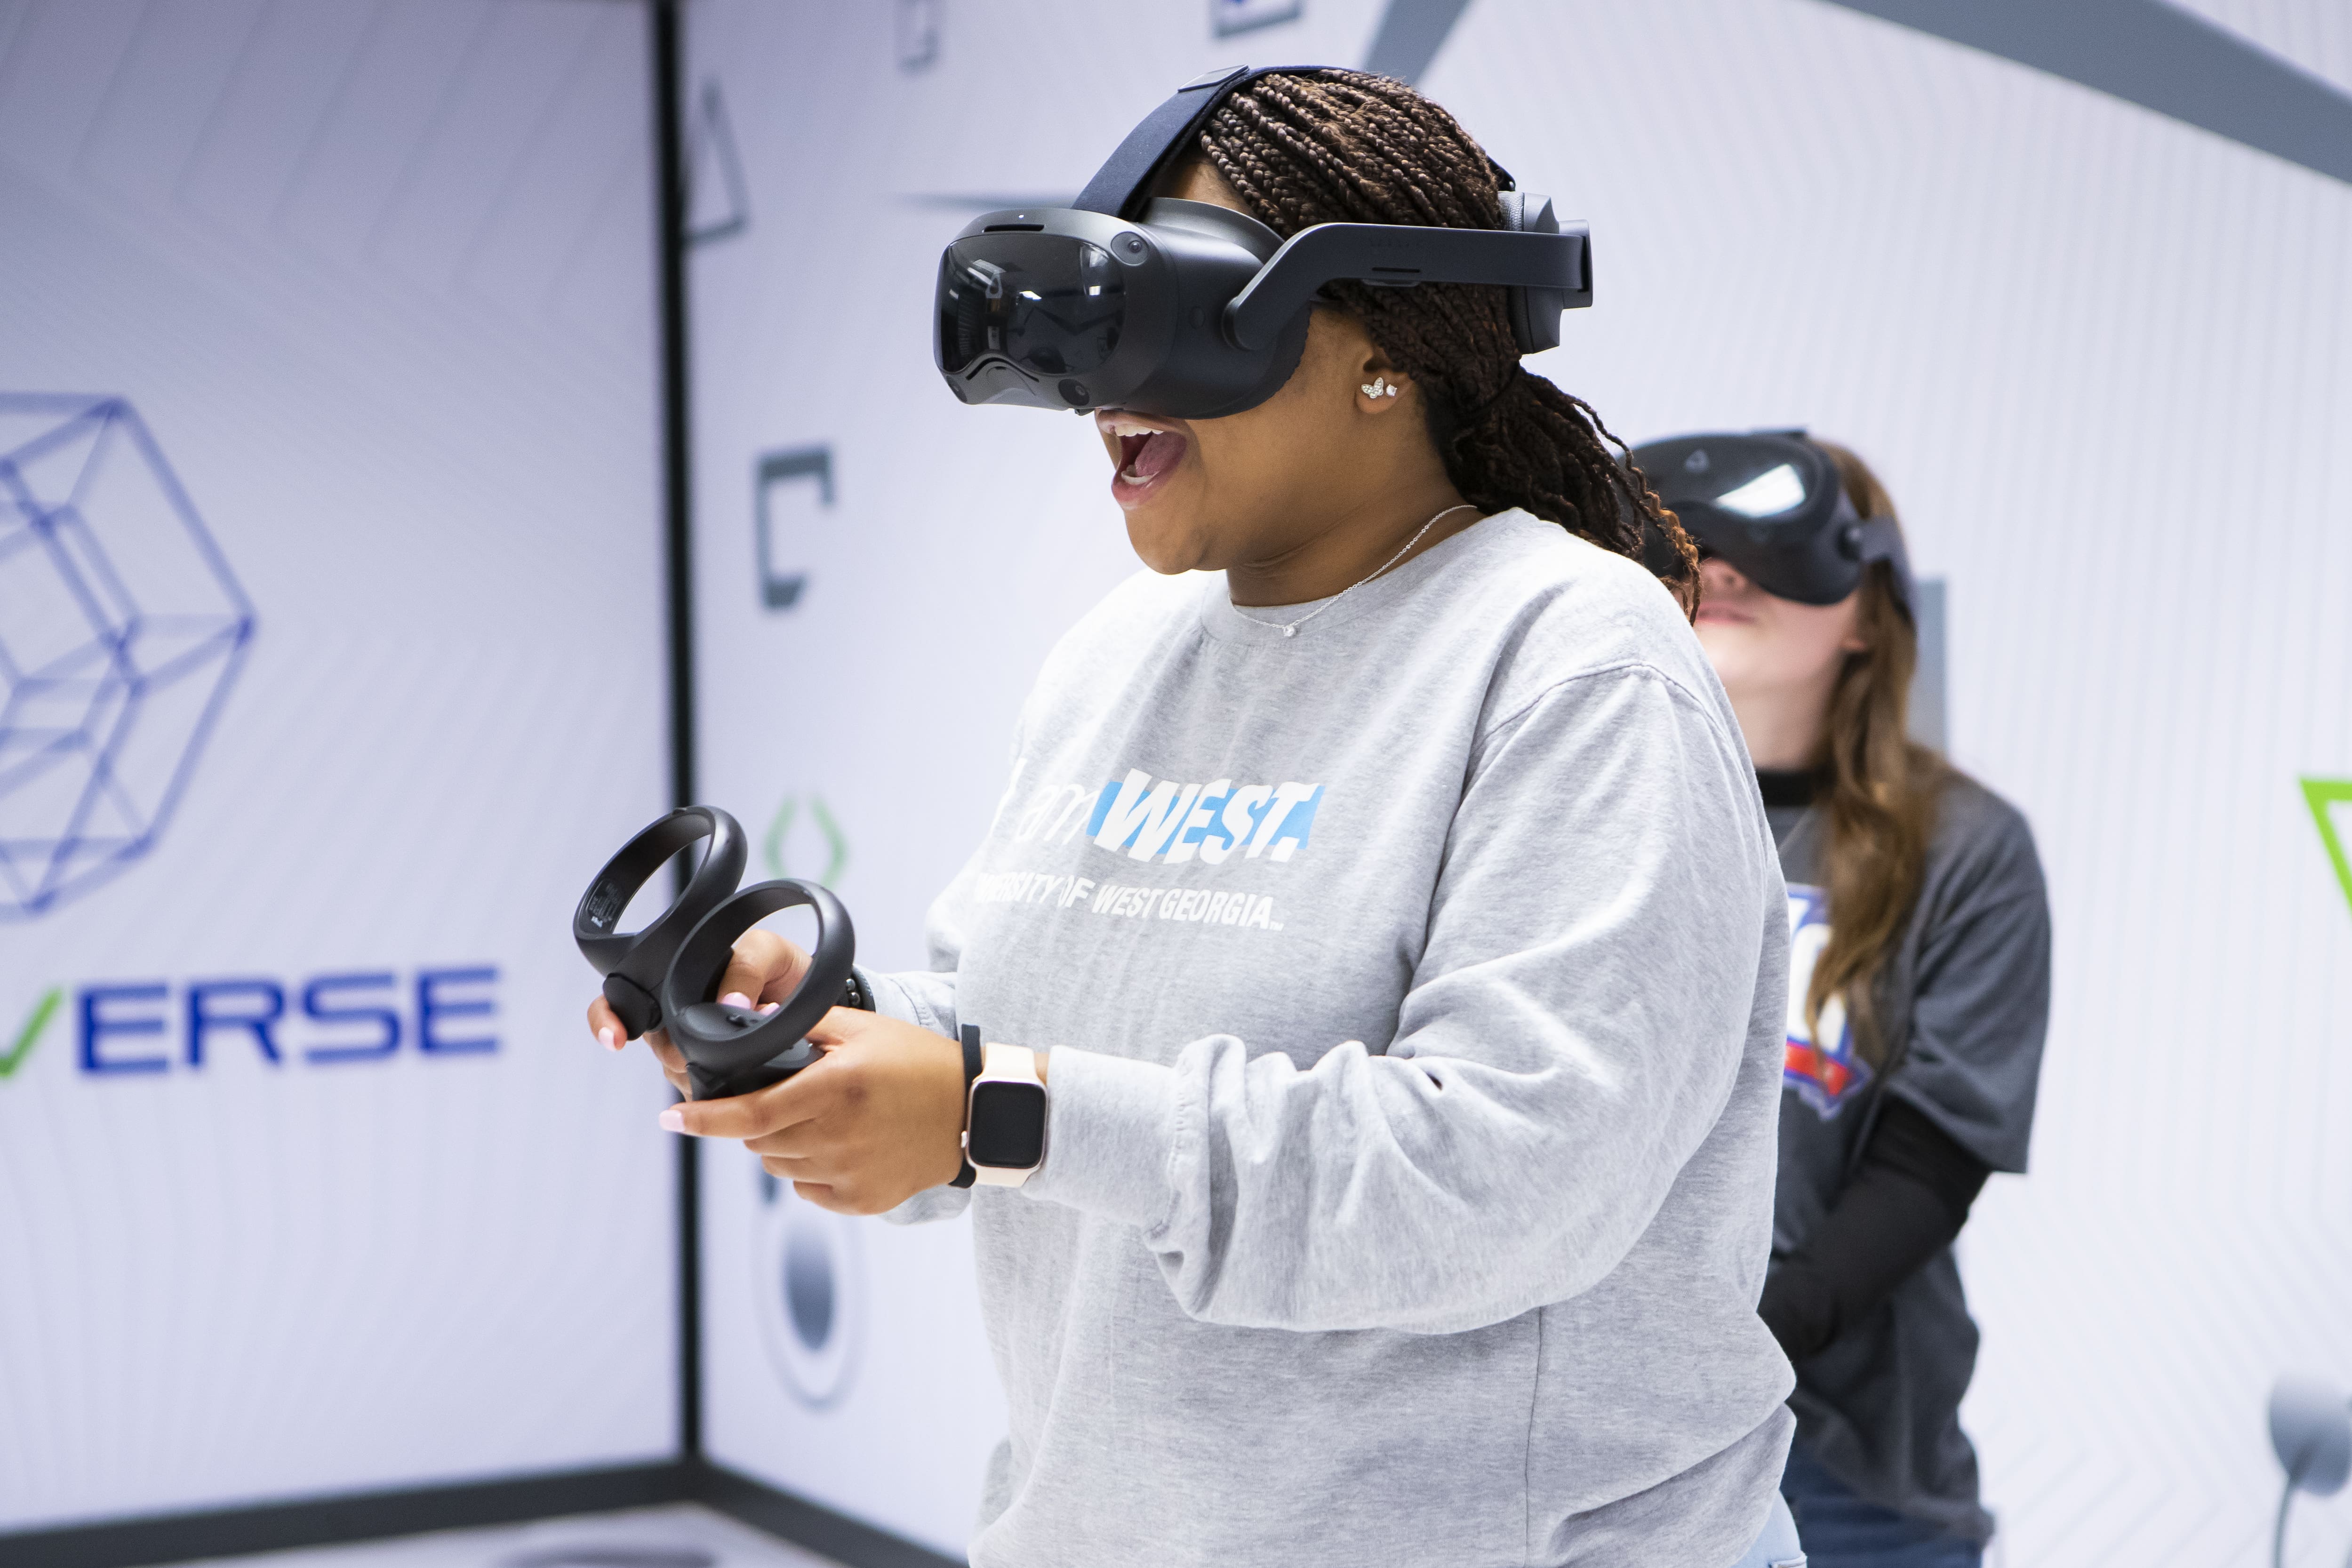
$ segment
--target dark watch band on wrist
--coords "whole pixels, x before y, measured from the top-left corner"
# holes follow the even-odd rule
[[[984,1057],[979,1026],[967,1024],[962,1026],[960,1032],[963,1061],[964,1093],[968,1106],[971,1086],[982,1070]],[[949,1184],[958,1188],[970,1188],[975,1184],[977,1173],[967,1158],[961,1163],[959,1173]]]

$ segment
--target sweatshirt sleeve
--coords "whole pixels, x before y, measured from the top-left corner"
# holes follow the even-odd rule
[[[1647,1226],[1680,1171],[1724,1110],[1740,1063],[1768,942],[1785,931],[1769,839],[1744,751],[1703,700],[1646,664],[1627,664],[1566,680],[1496,724],[1475,755],[1450,829],[1422,951],[1387,1053],[1335,1041],[1308,1069],[1224,1034],[1191,1042],[1168,1067],[1062,1047],[1051,1055],[1048,1159],[1025,1193],[1137,1226],[1184,1312],[1205,1322],[1300,1330],[1466,1331],[1579,1294],[1609,1274]]]
[[[926,930],[929,970],[879,973],[858,969],[880,1013],[953,1039],[959,1037],[958,981],[964,936],[954,917],[959,891],[974,874],[981,857],[977,851],[929,910]],[[908,1225],[953,1218],[967,1211],[971,1190],[943,1185],[921,1191],[881,1216],[889,1224]],[[1013,780],[1018,781],[1020,767],[1016,761]]]
[[[876,1005],[876,1012],[952,1038],[958,1037],[959,1028],[956,1009],[956,973],[951,970],[878,973],[858,969]]]
[[[957,974],[953,970],[877,973],[859,969],[879,1013],[952,1038],[959,1033],[955,1007]],[[963,1213],[969,1205],[969,1190],[942,1185],[919,1192],[881,1216],[889,1224],[907,1225],[952,1218]]]
[[[877,1013],[955,1040],[959,1037],[957,968],[961,948],[961,934],[942,912],[952,908],[951,895],[971,872],[969,865],[932,908],[927,930],[930,970],[885,973],[857,968]],[[962,1211],[967,1194],[961,1189],[941,1188],[920,1194],[885,1216],[898,1224],[950,1215]]]

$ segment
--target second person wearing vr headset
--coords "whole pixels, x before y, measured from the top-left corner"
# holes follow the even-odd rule
[[[1784,1485],[1815,1568],[1974,1568],[1993,1522],[1979,1500],[1976,1457],[1958,1418],[1978,1344],[1951,1247],[1990,1173],[2024,1170],[2050,995],[2049,915],[2029,827],[2015,809],[1909,737],[1906,713],[1917,646],[1916,590],[1892,500],[1853,452],[1790,431],[1690,437],[1643,445],[1635,458],[1702,548],[1705,594],[1696,628],[1742,721],[1789,883],[1791,963],[1773,1264],[1760,1310],[1797,1368],[1799,1432]],[[1675,553],[1662,538],[1654,559],[1670,565]]]
[[[950,251],[942,270],[940,366],[961,395],[1092,410],[1130,538],[1147,566],[1065,637],[1021,713],[1013,775],[985,842],[932,910],[930,972],[867,977],[878,1014],[835,1012],[813,1036],[829,1054],[782,1085],[668,1113],[682,1131],[740,1139],[815,1203],[911,1220],[971,1209],[982,1291],[1012,1428],[991,1469],[971,1562],[1009,1564],[1654,1564],[1697,1568],[1796,1559],[1790,1539],[1764,1543],[1791,1427],[1789,1366],[1754,1310],[1767,1260],[1786,989],[1786,896],[1735,716],[1688,624],[1696,555],[1581,404],[1524,370],[1533,286],[1581,257],[1450,117],[1401,83],[1345,70],[1301,69],[1196,83],[1139,128],[1073,210],[989,215]],[[1263,332],[1213,289],[1219,267],[1276,292],[1283,237],[1344,222],[1409,226],[1349,237]],[[730,978],[742,1000],[788,994],[800,956],[753,932]],[[1666,583],[1641,563],[1643,519],[1665,530]],[[976,1088],[954,1040],[964,1025],[989,1041]],[[1364,287],[1490,270],[1488,286]]]

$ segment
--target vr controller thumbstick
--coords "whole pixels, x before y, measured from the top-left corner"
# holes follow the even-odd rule
[[[740,1095],[790,1076],[814,1062],[819,1054],[804,1036],[844,996],[855,959],[855,931],[845,909],[830,890],[815,883],[784,879],[750,886],[707,914],[686,938],[665,979],[662,1000],[670,1040],[685,1057],[695,1100]],[[798,906],[814,910],[818,929],[809,968],[793,994],[772,1014],[726,1005],[716,1001],[737,938],[772,913]]]
[[[582,953],[604,978],[604,994],[632,1039],[662,1025],[661,990],[674,959],[690,931],[736,889],[746,865],[747,845],[741,827],[730,814],[713,806],[690,806],[672,811],[637,834],[597,872],[575,910],[572,934]],[[705,838],[710,841],[686,888],[661,915],[635,932],[620,932],[615,927],[633,900],[665,863],[678,852]]]

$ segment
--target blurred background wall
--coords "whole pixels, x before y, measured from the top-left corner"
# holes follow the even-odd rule
[[[2038,832],[2057,920],[2057,994],[2032,1174],[1989,1187],[1962,1251],[1985,1342],[1970,1409],[2005,1565],[2260,1563],[2277,1493],[2261,1401],[2288,1367],[2352,1377],[2352,877],[2328,846],[2352,840],[2352,184],[2264,113],[2352,101],[2352,15],[2333,0],[2109,0],[1963,7],[1981,48],[1948,37],[1954,7],[1806,0],[1206,0],[1108,5],[1070,0],[688,0],[683,71],[698,792],[745,821],[757,870],[826,879],[855,909],[866,962],[920,965],[922,909],[976,841],[1003,786],[1013,712],[1052,639],[1133,564],[1087,421],[954,403],[930,368],[928,307],[939,246],[980,210],[1069,196],[1132,121],[1198,71],[1249,60],[1370,64],[1415,77],[1520,178],[1593,226],[1599,297],[1537,364],[1633,441],[1694,428],[1802,424],[1863,451],[1901,503],[1920,569],[1945,584],[1945,735],[1956,761],[2021,805]],[[0,0],[0,643],[38,647],[47,684],[13,679],[1,730],[0,1090],[0,1528],[677,1456],[677,1188],[649,1071],[604,1061],[577,1037],[586,973],[563,936],[581,876],[667,800],[654,186],[645,8],[630,0]],[[960,1225],[904,1231],[823,1215],[723,1146],[699,1152],[701,1447],[712,1461],[946,1552],[960,1547],[1002,1417]],[[2292,1562],[2337,1563],[2352,1542],[2352,1499],[2299,1505]],[[109,728],[154,756],[91,795]],[[166,569],[110,585],[94,550]]]

